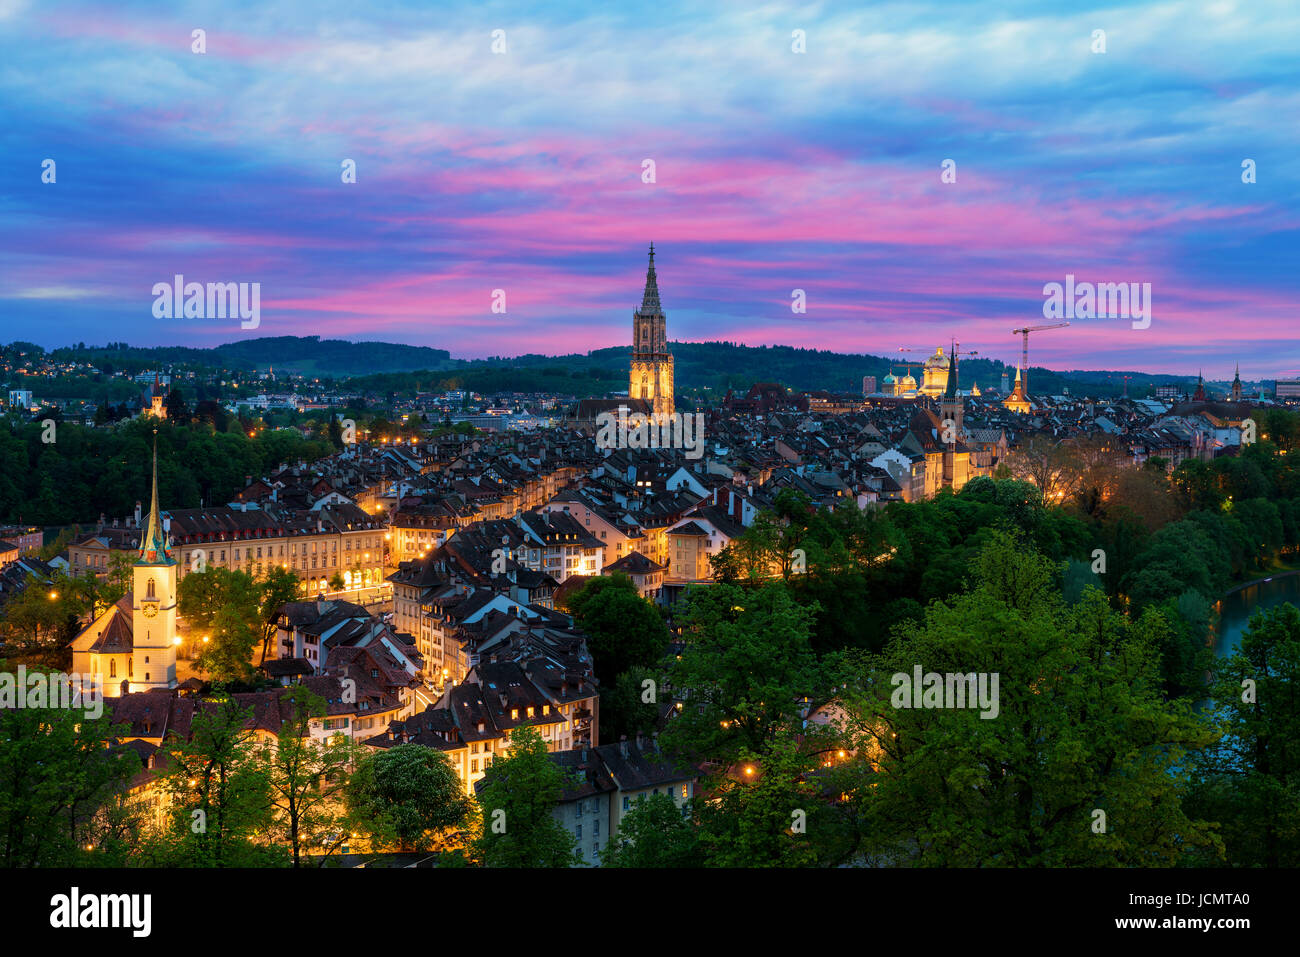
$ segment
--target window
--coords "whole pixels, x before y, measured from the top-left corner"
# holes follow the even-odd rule
[[[629,810],[630,806],[630,799],[628,796],[624,796],[622,800],[622,808],[625,812]]]
[[[581,841],[582,837],[582,826],[580,823],[575,826],[575,836],[577,840]]]
[[[519,716],[519,712],[517,708],[511,710],[511,720],[518,720]]]
[[[116,660],[110,660],[109,673],[109,678],[115,678],[117,675],[117,669]]]
[[[147,580],[146,591],[146,598],[152,598],[156,597],[155,592],[155,580],[151,578]]]
[[[600,821],[598,817],[594,820],[593,829],[593,833],[597,838],[600,834]]]
[[[471,743],[471,754],[478,754],[479,750],[479,746],[478,743]]]
[[[471,766],[470,769],[472,773],[478,773],[479,762],[476,758],[470,761]]]

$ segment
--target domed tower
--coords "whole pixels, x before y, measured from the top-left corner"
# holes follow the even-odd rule
[[[921,391],[925,394],[933,397],[943,395],[946,390],[949,376],[950,360],[943,352],[942,347],[937,347],[934,355],[929,357],[924,364]]]
[[[649,253],[649,264],[641,308],[634,313],[633,332],[633,353],[630,367],[629,398],[646,400],[651,406],[654,413],[672,414],[675,410],[673,357],[668,350],[666,332],[666,319],[661,308],[654,261],[654,248],[652,242]]]

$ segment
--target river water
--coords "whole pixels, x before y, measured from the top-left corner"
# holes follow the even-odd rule
[[[1253,613],[1260,609],[1266,610],[1287,601],[1300,608],[1300,574],[1283,574],[1266,580],[1254,583],[1230,594],[1223,599],[1220,606],[1220,621],[1214,641],[1215,657],[1222,657],[1232,654],[1236,649]]]

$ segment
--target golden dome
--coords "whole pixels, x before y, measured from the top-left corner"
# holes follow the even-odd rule
[[[924,364],[926,369],[948,369],[950,366],[950,359],[944,355],[941,347],[937,347],[935,354],[927,359]]]

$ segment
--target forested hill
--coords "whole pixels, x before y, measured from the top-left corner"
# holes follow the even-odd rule
[[[121,342],[100,346],[75,345],[54,350],[47,354],[55,360],[90,362],[102,370],[135,373],[174,366],[238,370],[265,369],[273,364],[277,371],[296,372],[324,379],[364,379],[360,387],[403,391],[418,380],[418,388],[463,387],[482,390],[504,389],[517,382],[516,388],[597,393],[625,386],[629,347],[615,347],[557,356],[528,355],[470,360],[452,359],[448,350],[383,342],[355,342],[307,337],[282,336],[247,339],[210,348],[170,347],[134,347]],[[701,388],[746,390],[755,382],[778,382],[792,389],[860,392],[863,376],[875,376],[879,385],[891,370],[901,376],[909,371],[896,357],[845,353],[785,346],[750,346],[729,342],[673,342],[672,346],[678,390]],[[1030,374],[1035,394],[1119,395],[1128,374],[1130,396],[1146,396],[1154,385],[1175,382],[1192,386],[1191,377],[1120,371],[1051,371],[1033,366]],[[1014,378],[1014,368],[997,361],[975,357],[961,362],[961,388],[997,389],[1004,371]],[[45,352],[27,343],[13,343],[1,351]],[[922,354],[908,353],[912,373],[919,380]],[[512,378],[511,369],[526,373]]]
[[[209,348],[198,348],[177,346],[137,347],[122,343],[110,343],[105,346],[80,344],[48,351],[47,355],[56,360],[89,362],[101,369],[134,373],[180,365],[196,368],[228,369],[233,371],[274,368],[325,378],[343,378],[381,371],[394,372],[444,368],[449,364],[450,354],[447,350],[385,342],[352,342],[315,336],[281,336],[245,339]],[[25,343],[12,343],[7,350],[43,353],[41,348]]]

